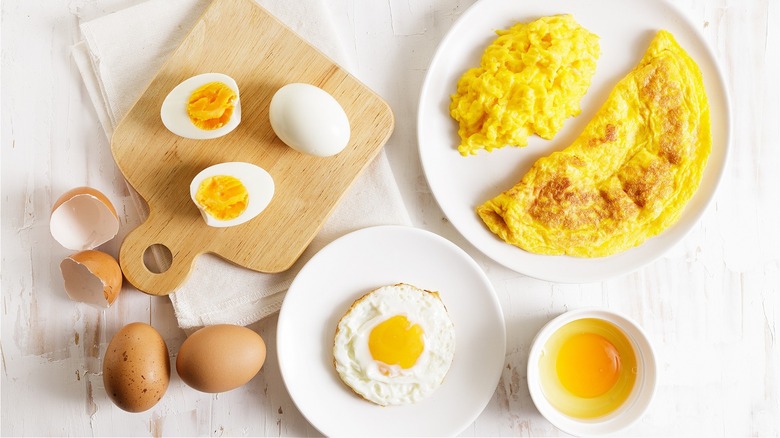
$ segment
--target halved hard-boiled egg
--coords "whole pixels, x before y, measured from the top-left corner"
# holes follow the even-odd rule
[[[383,406],[414,403],[428,396],[440,386],[451,365],[455,350],[455,335],[454,326],[438,293],[424,290],[404,283],[378,288],[355,301],[338,323],[333,348],[335,368],[343,382],[364,399]]]
[[[214,227],[229,227],[244,223],[254,218],[268,206],[274,194],[274,181],[270,174],[262,168],[254,164],[242,162],[226,162],[211,166],[198,173],[192,181],[190,188],[191,198],[200,211],[207,225]]]
[[[161,119],[166,128],[176,135],[191,139],[211,139],[220,137],[234,130],[241,121],[241,110],[238,86],[234,79],[224,74],[218,73],[205,73],[187,79],[174,88],[167,96],[161,105]]]

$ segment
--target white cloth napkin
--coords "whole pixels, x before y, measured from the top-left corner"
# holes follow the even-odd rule
[[[324,246],[336,238],[355,230],[374,225],[411,223],[383,150],[370,166],[360,175],[309,247],[291,269],[279,274],[262,274],[235,266],[216,256],[205,254],[199,257],[188,280],[170,296],[180,328],[190,328],[222,323],[247,325],[279,310],[285,292],[302,265]],[[73,56],[109,140],[114,129],[155,75],[157,71],[194,25],[208,4],[208,0],[148,0],[142,3],[81,23],[82,41],[73,47]],[[261,5],[342,67],[348,70],[351,64],[341,46],[324,0],[258,0]],[[145,203],[131,189],[138,213],[143,217],[147,214]]]

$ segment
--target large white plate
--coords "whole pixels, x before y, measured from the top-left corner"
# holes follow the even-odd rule
[[[727,91],[715,58],[696,27],[674,6],[662,0],[533,0],[527,1],[481,0],[463,14],[442,41],[433,59],[421,92],[418,117],[418,137],[421,162],[432,192],[448,219],[463,236],[489,257],[515,271],[544,280],[575,283],[597,281],[633,270],[657,258],[683,238],[699,219],[715,192],[725,165],[730,136],[730,119]],[[668,29],[701,67],[711,109],[713,147],[700,187],[675,225],[640,246],[613,256],[593,259],[532,254],[505,243],[489,231],[475,212],[476,206],[516,184],[537,159],[564,148],[574,140],[604,101],[615,84],[637,64],[656,32],[661,29]],[[600,36],[601,53],[590,89],[582,101],[583,112],[578,117],[568,119],[563,128],[551,142],[534,137],[525,148],[508,147],[488,153],[482,151],[477,156],[463,157],[456,150],[459,141],[456,122],[449,116],[450,95],[454,93],[458,79],[469,68],[478,65],[482,50],[496,38],[494,30],[507,28],[519,21],[527,22],[545,16],[570,12],[580,24]]]
[[[399,436],[403,435],[424,436],[456,435],[476,419],[493,395],[503,368],[506,347],[504,319],[495,292],[483,271],[463,250],[438,235],[415,228],[396,226],[381,226],[356,231],[335,241],[321,250],[302,269],[287,292],[279,317],[277,333],[279,363],[284,382],[295,404],[312,425],[324,434],[332,436]],[[431,396],[413,405],[382,407],[361,399],[342,383],[333,366],[332,346],[337,323],[353,302],[365,293],[382,286],[406,281],[421,288],[439,292],[456,329],[456,351],[452,365],[442,385]]]

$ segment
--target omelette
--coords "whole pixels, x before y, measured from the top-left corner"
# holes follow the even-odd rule
[[[636,246],[675,223],[698,187],[711,150],[711,137],[709,108],[701,73],[697,65],[668,32],[662,30],[657,33],[638,65],[614,87],[606,101],[574,142],[565,149],[539,159],[515,186],[478,207],[477,212],[489,229],[506,242],[533,253],[585,257],[608,256]]]
[[[576,22],[571,15],[557,15],[543,18],[527,23],[518,23],[507,30],[497,30],[498,37],[484,50],[479,66],[467,70],[458,81],[456,93],[451,96],[450,115],[458,124],[458,131],[461,141],[458,150],[464,156],[475,154],[481,149],[488,151],[509,145],[522,147],[528,145],[528,137],[533,134],[549,140],[561,129],[565,120],[581,113],[580,102],[590,85],[600,53],[599,38]]]

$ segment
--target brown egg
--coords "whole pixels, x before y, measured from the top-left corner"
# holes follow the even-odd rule
[[[100,308],[107,308],[115,301],[121,289],[123,276],[119,263],[110,255],[96,250],[85,250],[72,255],[66,258],[61,262],[60,267],[64,282],[64,287],[69,297],[73,300],[90,304]]]
[[[165,394],[170,378],[170,364],[167,346],[159,333],[148,324],[138,322],[125,325],[111,340],[106,351],[103,364],[103,382],[109,398],[120,408],[129,412],[143,412],[154,406]]]
[[[266,350],[264,341],[257,333],[245,327],[234,325],[222,324],[202,328],[187,338],[181,346],[176,361],[176,371],[186,384],[199,391],[210,393],[225,392],[239,387],[250,381],[260,370],[265,360]]]

